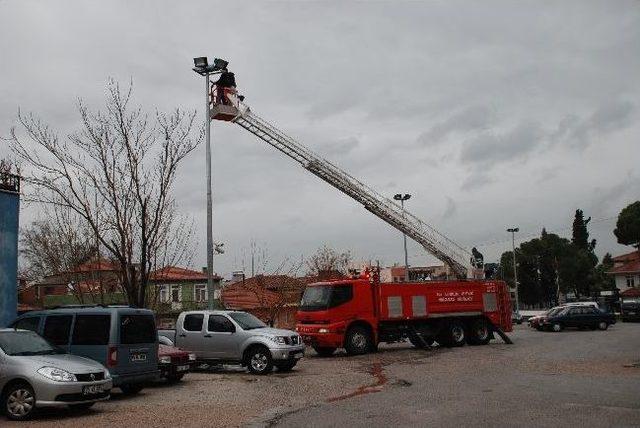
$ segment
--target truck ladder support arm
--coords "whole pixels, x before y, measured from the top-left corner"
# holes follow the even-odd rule
[[[381,195],[349,174],[300,144],[280,130],[256,115],[246,105],[240,105],[238,115],[232,120],[237,124],[297,162],[307,170],[360,203],[369,211],[398,230],[404,233],[422,246],[430,253],[449,266],[455,275],[459,278],[466,278],[468,274],[471,255],[468,251],[436,230],[432,227],[391,200]]]

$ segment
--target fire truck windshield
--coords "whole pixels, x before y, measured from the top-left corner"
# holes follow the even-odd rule
[[[323,285],[309,286],[305,288],[300,307],[300,311],[313,311],[324,310],[341,305],[349,301],[353,298],[353,291],[352,284],[339,284],[331,286]]]

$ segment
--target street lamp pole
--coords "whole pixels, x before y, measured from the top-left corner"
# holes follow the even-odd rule
[[[515,233],[519,231],[519,227],[509,228],[506,230],[512,234],[512,243],[513,265],[514,275],[515,297],[515,311],[518,316],[519,314],[519,301],[518,290],[517,269],[516,265],[515,242]]]
[[[220,73],[226,66],[226,62],[217,59],[210,66],[206,57],[194,58],[194,66],[193,70],[205,78],[205,128],[206,150],[206,178],[207,200],[207,293],[208,309],[214,309],[215,289],[215,285],[213,279],[213,256],[214,250],[212,224],[212,175],[211,171],[212,167],[211,156],[211,115],[209,95],[210,87],[210,75]]]
[[[408,262],[407,241],[406,233],[403,232],[404,253],[405,263],[405,281],[409,280]],[[400,201],[403,213],[404,217],[404,201],[409,199],[412,196],[409,194],[395,194],[394,199]]]

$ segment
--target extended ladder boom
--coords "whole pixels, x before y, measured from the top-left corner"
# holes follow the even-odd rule
[[[430,253],[449,266],[458,278],[466,278],[468,274],[468,266],[471,255],[463,248],[391,200],[381,195],[363,183],[325,159],[319,156],[293,139],[277,128],[253,113],[246,105],[239,103],[239,109],[231,106],[216,105],[211,113],[212,117],[236,113],[231,120],[302,165],[304,168],[362,204],[368,210],[378,217],[405,234],[421,245]]]

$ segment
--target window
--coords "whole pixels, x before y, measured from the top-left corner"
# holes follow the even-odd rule
[[[331,301],[329,307],[335,307],[345,303],[349,301],[353,298],[353,290],[352,285],[341,285],[333,287],[332,292]]]
[[[635,277],[631,275],[627,275],[626,277],[626,281],[627,287],[634,287],[635,285]]]
[[[22,329],[37,332],[40,320],[40,317],[30,317],[19,320],[11,326],[16,329]]]
[[[43,337],[53,344],[59,346],[68,345],[69,339],[70,329],[73,317],[70,315],[63,315],[59,316],[48,316],[45,320],[43,335]]]
[[[194,301],[199,302],[205,302],[208,300],[207,297],[207,288],[205,284],[197,284],[195,285],[194,286]]]
[[[168,286],[167,286],[164,285],[159,287],[159,296],[160,302],[166,303],[170,301],[169,296],[169,291]]]
[[[183,326],[184,330],[189,331],[194,331],[198,332],[202,330],[204,315],[202,314],[189,314],[184,317]]]
[[[210,315],[208,321],[208,332],[235,332],[235,327],[232,322],[225,317],[220,315]]]
[[[267,327],[264,323],[253,315],[249,313],[243,312],[230,312],[229,315],[242,329],[247,330],[262,328]]]
[[[123,344],[131,344],[154,343],[157,341],[157,335],[154,318],[152,315],[122,315],[120,318],[120,342]]]
[[[181,286],[179,285],[172,285],[171,288],[171,301],[174,303],[179,303],[181,300]]]
[[[111,317],[110,315],[78,315],[77,314],[72,337],[72,344],[77,345],[104,345],[109,344]]]

